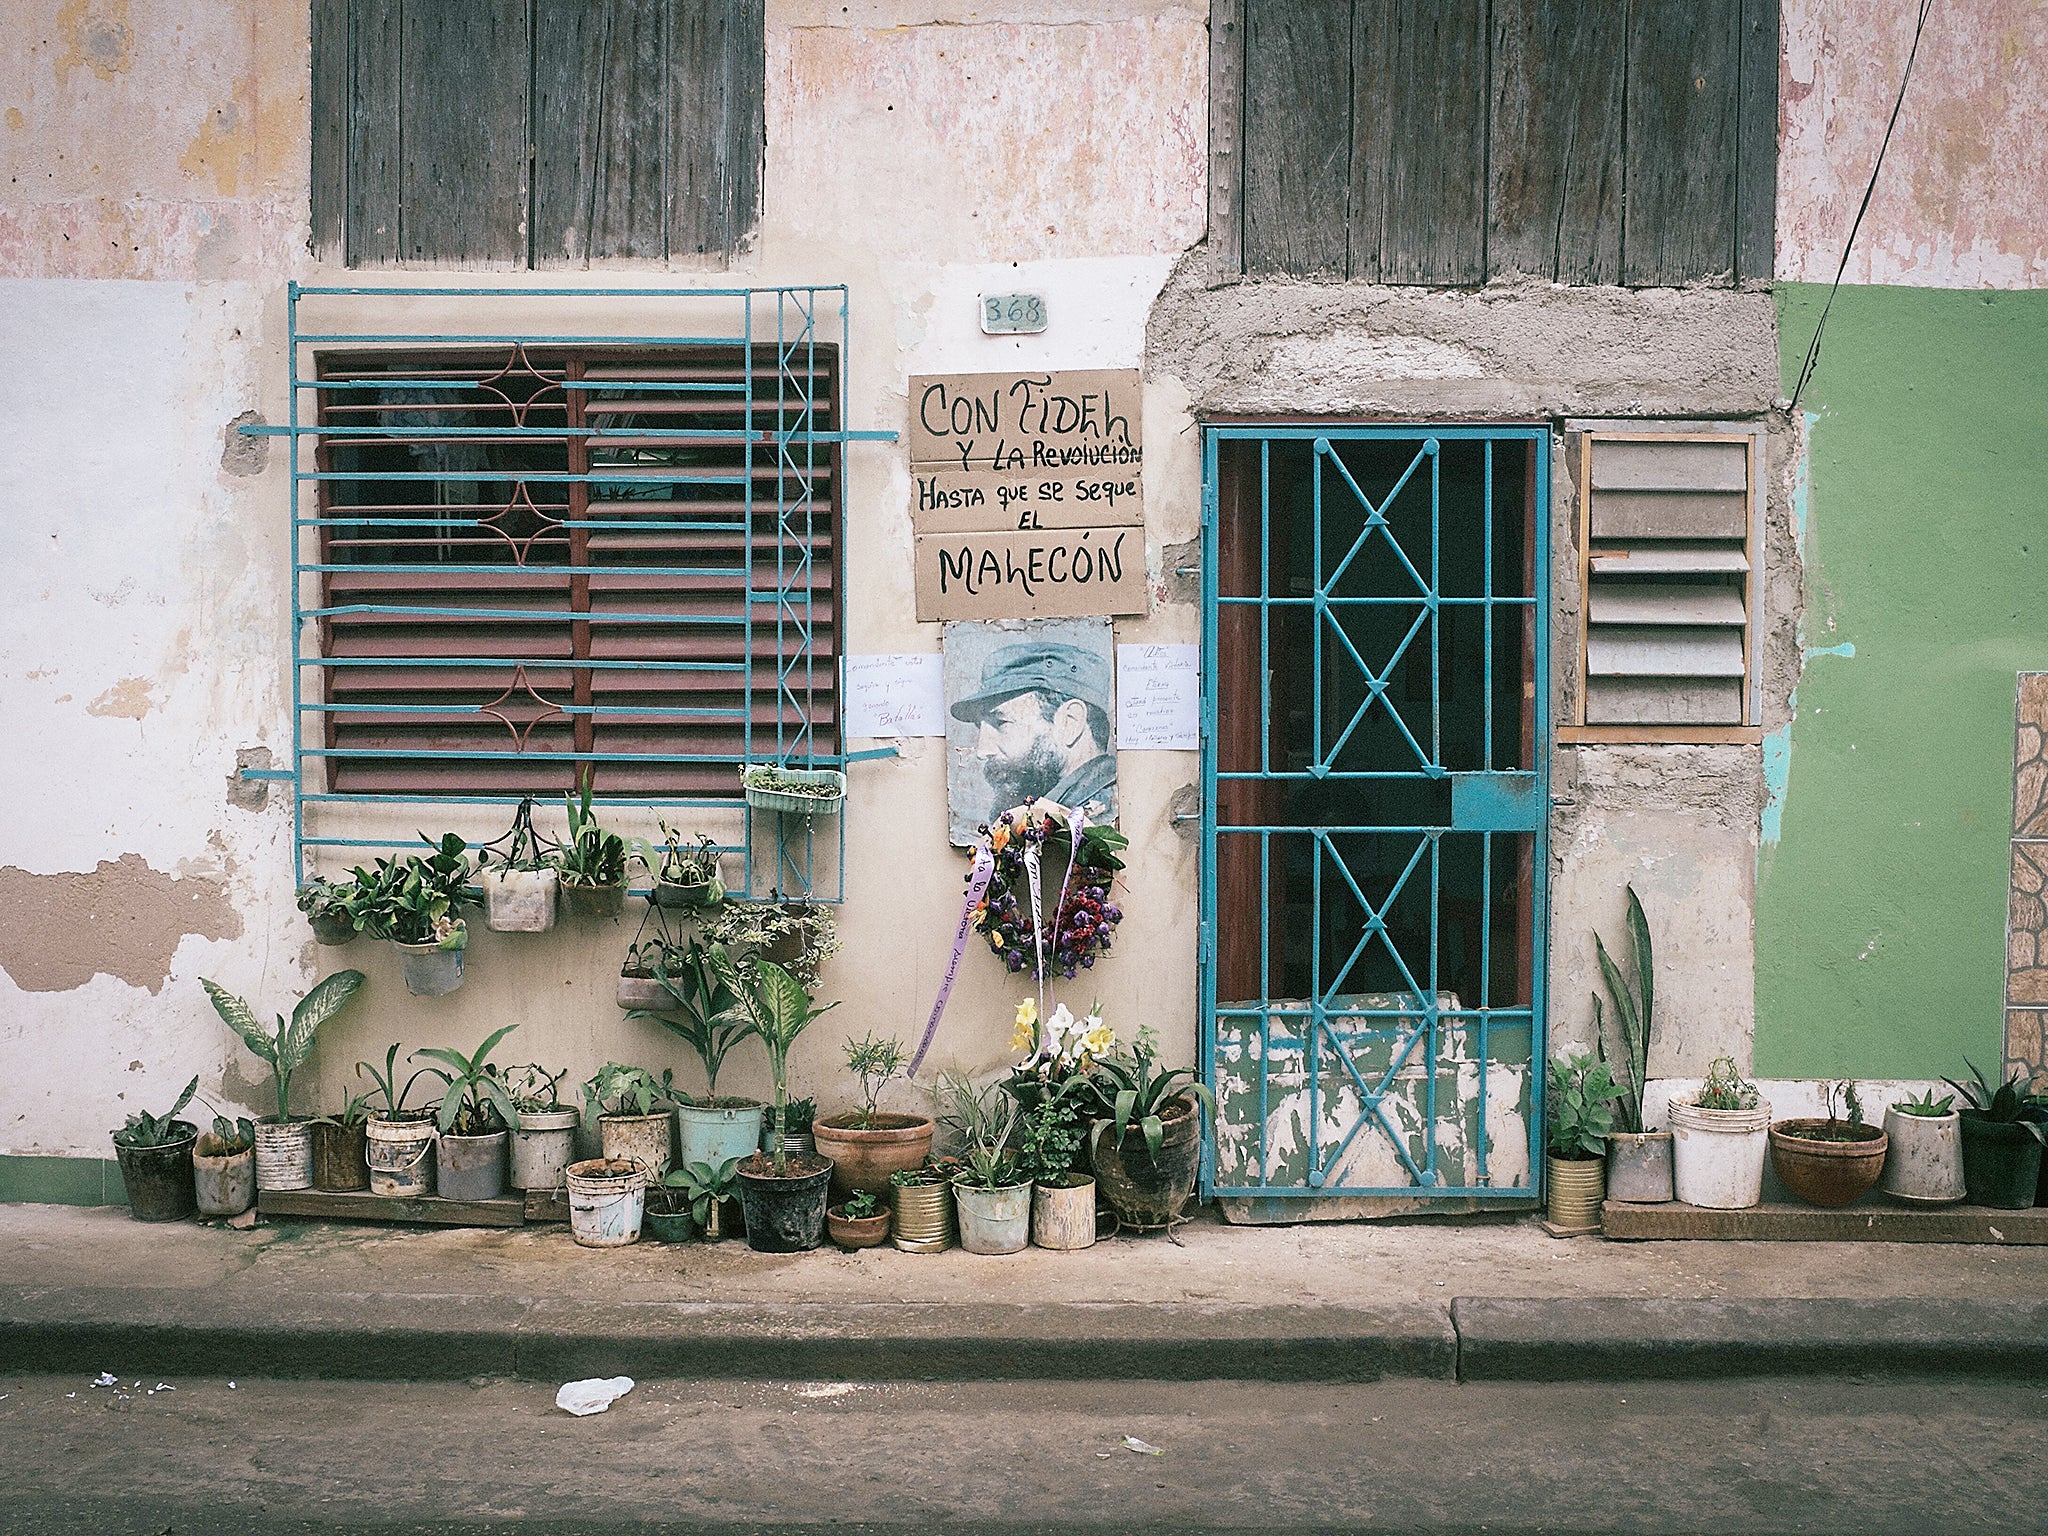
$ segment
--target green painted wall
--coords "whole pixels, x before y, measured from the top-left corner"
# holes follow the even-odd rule
[[[1766,743],[1767,808],[1758,889],[1756,1065],[1760,1076],[1957,1076],[1965,1052],[1991,1072],[2000,1058],[2015,672],[2048,667],[2048,293],[1846,287],[1838,294],[1802,409],[1813,413],[1807,480],[1794,511],[1804,525],[1806,661],[1791,727]],[[1823,286],[1786,284],[1778,290],[1781,358],[1788,396],[1826,294]]]

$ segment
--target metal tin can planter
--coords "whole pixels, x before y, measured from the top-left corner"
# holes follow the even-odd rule
[[[454,1200],[489,1200],[502,1197],[506,1187],[508,1131],[502,1131],[470,1136],[442,1135],[436,1157],[438,1191],[442,1198]]]
[[[598,1120],[603,1158],[611,1160],[627,1160],[637,1163],[652,1177],[671,1161],[672,1127],[670,1113],[664,1112],[649,1115],[601,1115]]]
[[[1093,1246],[1097,1236],[1095,1180],[1076,1173],[1060,1184],[1039,1183],[1033,1187],[1032,1202],[1031,1239],[1036,1246],[1059,1251],[1075,1251]]]
[[[1853,1203],[1878,1182],[1889,1146],[1885,1132],[1877,1128],[1836,1122],[1833,1128],[1852,1133],[1852,1140],[1820,1139],[1831,1126],[1827,1119],[1807,1118],[1778,1122],[1769,1129],[1772,1164],[1779,1178],[1796,1198],[1824,1208],[1837,1208]]]
[[[568,1166],[574,1159],[575,1131],[579,1117],[575,1110],[517,1111],[511,1147],[511,1185],[522,1190],[562,1188]]]
[[[559,887],[563,908],[570,917],[583,920],[615,919],[623,913],[626,894],[625,885],[590,885],[565,881]]]
[[[555,925],[558,873],[553,869],[530,870],[487,869],[478,876],[484,899],[486,925],[491,931],[509,933],[539,933],[551,930]]]
[[[1155,1157],[1141,1132],[1133,1125],[1119,1143],[1112,1138],[1113,1126],[1103,1123],[1093,1141],[1093,1165],[1104,1196],[1125,1227],[1158,1229],[1178,1220],[1194,1189],[1201,1148],[1200,1123],[1192,1098],[1178,1098],[1161,1113],[1162,1145]]]
[[[393,941],[400,954],[403,979],[408,992],[416,996],[444,996],[459,988],[463,980],[464,948],[446,949],[435,943],[409,944]]]
[[[647,1176],[637,1163],[628,1160],[600,1158],[572,1164],[566,1171],[565,1180],[569,1196],[571,1233],[577,1245],[594,1247],[626,1246],[637,1241],[642,1227]]]
[[[199,1131],[188,1122],[178,1121],[171,1124],[178,1134],[175,1140],[156,1146],[131,1147],[115,1142],[116,1153],[132,1218],[147,1222],[166,1222],[192,1219],[197,1213],[192,1153]]]
[[[1670,1132],[1614,1133],[1608,1137],[1606,1198],[1635,1203],[1660,1203],[1674,1200],[1673,1138]]]
[[[1991,1121],[1967,1108],[1960,1111],[1962,1162],[1968,1203],[2004,1209],[2024,1209],[2033,1206],[2042,1162],[2042,1145],[2023,1124]]]
[[[890,1213],[887,1208],[869,1217],[852,1217],[845,1214],[843,1206],[827,1208],[827,1231],[834,1244],[847,1252],[881,1246],[889,1237]]]
[[[1603,1158],[1569,1159],[1547,1156],[1546,1161],[1546,1214],[1552,1226],[1568,1232],[1592,1232],[1600,1227],[1600,1208],[1605,1192],[1606,1163]]]
[[[677,1132],[675,1164],[684,1167],[697,1162],[707,1162],[715,1167],[727,1159],[748,1157],[761,1146],[765,1106],[750,1100],[721,1099],[713,1103],[680,1105],[676,1111]]]
[[[955,1245],[956,1233],[953,1195],[950,1183],[937,1182],[908,1186],[891,1185],[892,1242],[899,1250],[915,1253],[941,1252]]]
[[[1024,1183],[995,1189],[974,1186],[956,1179],[954,1186],[954,1201],[959,1223],[960,1246],[969,1253],[997,1255],[1019,1252],[1029,1244],[1032,1186]]]
[[[346,1192],[366,1189],[369,1185],[366,1127],[365,1123],[347,1124],[324,1121],[311,1123],[313,1187],[325,1191]]]
[[[1770,1104],[1761,1101],[1754,1109],[1723,1110],[1703,1109],[1687,1101],[1673,1100],[1670,1111],[1674,1141],[1674,1181],[1678,1201],[1711,1209],[1745,1209],[1759,1204],[1770,1117]]]
[[[862,1114],[853,1110],[814,1121],[812,1133],[819,1152],[833,1160],[832,1196],[839,1201],[856,1192],[885,1193],[892,1173],[921,1166],[930,1152],[935,1124],[929,1117],[896,1113],[877,1113],[869,1125],[861,1125]]]
[[[369,1184],[372,1195],[408,1197],[432,1195],[435,1189],[434,1146],[437,1134],[433,1121],[426,1118],[391,1119],[373,1118],[366,1127]]]
[[[1913,1205],[1945,1205],[1962,1200],[1966,1191],[1963,1170],[1960,1115],[1953,1111],[1936,1117],[1906,1113],[1895,1107],[1887,1109],[1884,1122],[1889,1147],[1880,1181],[1881,1191],[1895,1199]]]
[[[253,1146],[231,1154],[221,1150],[227,1145],[209,1133],[200,1136],[194,1145],[191,1158],[197,1210],[201,1216],[225,1217],[239,1215],[254,1203],[256,1191]]]
[[[267,1117],[255,1124],[255,1177],[258,1190],[280,1192],[306,1189],[312,1187],[312,1125],[305,1121],[280,1122]]]
[[[776,1253],[807,1251],[818,1247],[823,1237],[831,1167],[829,1160],[819,1156],[790,1158],[780,1174],[770,1156],[758,1153],[738,1166],[747,1241],[754,1251]]]

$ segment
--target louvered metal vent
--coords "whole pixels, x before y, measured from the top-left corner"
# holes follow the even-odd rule
[[[1701,728],[1739,728],[1755,725],[1752,613],[1757,589],[1756,438],[1749,434],[1587,433],[1582,437],[1582,533],[1586,602],[1583,642],[1583,720],[1585,727],[1652,728],[1662,733]]]

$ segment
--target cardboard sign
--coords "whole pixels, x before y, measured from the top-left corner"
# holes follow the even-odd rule
[[[919,533],[1047,529],[1142,525],[1142,480],[1137,468],[1071,472],[1049,475],[913,466],[912,524]]]
[[[1141,380],[1136,369],[912,377],[909,384],[911,464],[1040,473],[1072,469],[1136,468],[1141,462]]]
[[[1148,610],[1143,528],[1116,528],[919,534],[915,540],[915,590],[917,618],[921,620],[957,618],[961,616],[1025,618],[1142,614]]]

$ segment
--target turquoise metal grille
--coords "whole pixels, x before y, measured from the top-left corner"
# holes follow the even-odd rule
[[[1350,1195],[1534,1199],[1540,1192],[1543,1074],[1548,693],[1548,445],[1544,427],[1394,426],[1212,426],[1205,431],[1201,1067],[1221,1106],[1202,1172],[1207,1193],[1264,1200]]]

